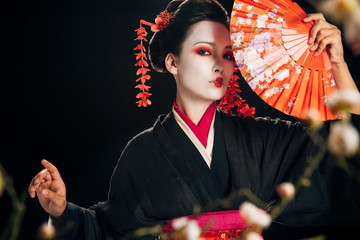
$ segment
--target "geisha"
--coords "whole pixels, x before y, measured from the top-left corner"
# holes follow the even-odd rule
[[[55,223],[61,230],[60,239],[120,239],[138,228],[154,226],[179,217],[192,215],[195,206],[215,214],[221,212],[222,219],[226,222],[219,231],[235,228],[245,228],[234,224],[225,216],[232,214],[246,198],[239,198],[225,206],[208,207],[213,203],[240,189],[248,188],[263,201],[271,204],[277,202],[278,198],[275,188],[279,184],[286,181],[295,181],[305,167],[307,158],[315,154],[318,148],[310,139],[300,124],[266,118],[257,118],[231,117],[216,109],[217,101],[224,96],[234,69],[232,49],[229,31],[229,19],[226,12],[216,0],[174,0],[167,5],[166,12],[171,13],[168,24],[156,30],[149,45],[149,55],[153,68],[160,72],[167,72],[173,75],[177,86],[177,92],[173,107],[168,114],[159,116],[153,127],[135,136],[127,145],[122,153],[112,176],[108,200],[97,204],[88,209],[83,208],[67,201],[65,185],[56,167],[46,160],[41,161],[45,168],[34,177],[29,186],[29,193],[32,198],[38,197],[39,202]],[[332,167],[325,165],[313,174],[311,186],[304,190],[277,220],[281,224],[293,226],[342,225],[356,225],[360,221],[353,222],[359,212],[349,194],[352,189],[336,189],[341,192],[333,192],[327,181],[332,172]],[[333,68],[334,77],[339,89],[352,89],[358,91],[344,61],[340,33],[338,29],[325,21],[321,14],[311,14],[304,21],[317,21],[310,33],[313,44],[312,51],[328,51]],[[344,211],[341,216],[330,214],[334,204],[331,200],[334,193],[342,196]],[[357,115],[360,111],[352,108],[355,125],[360,126]],[[349,181],[346,177],[339,177],[338,181]],[[323,129],[326,136],[329,122]],[[67,228],[69,222],[73,224]]]

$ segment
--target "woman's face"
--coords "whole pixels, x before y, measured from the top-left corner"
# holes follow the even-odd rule
[[[187,36],[183,43],[179,56],[175,57],[176,70],[174,75],[177,85],[177,102],[191,101],[191,103],[202,102],[207,104],[221,98],[225,93],[230,79],[234,70],[233,59],[233,55],[230,38],[229,30],[221,23],[209,21],[202,21],[195,24],[189,28]]]

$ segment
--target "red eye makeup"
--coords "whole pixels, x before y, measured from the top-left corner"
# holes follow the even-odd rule
[[[212,54],[212,49],[206,46],[198,46],[194,48],[193,52],[197,54],[204,55],[204,56]]]

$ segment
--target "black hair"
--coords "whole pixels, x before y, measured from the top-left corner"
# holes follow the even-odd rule
[[[192,25],[205,20],[222,23],[228,30],[230,23],[229,18],[225,9],[215,0],[173,0],[167,5],[166,9],[169,13],[173,13],[173,16],[170,20],[169,24],[161,31],[155,33],[151,39],[149,45],[149,58],[154,69],[159,72],[167,72],[165,64],[165,59],[168,53],[172,53],[178,56],[180,52],[182,44],[186,37],[188,30]]]

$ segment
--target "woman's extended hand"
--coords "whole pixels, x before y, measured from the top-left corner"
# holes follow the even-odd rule
[[[332,64],[336,64],[344,62],[344,58],[343,47],[341,39],[341,32],[336,26],[329,23],[324,18],[323,14],[319,13],[313,13],[315,14],[310,14],[302,21],[306,22],[315,21],[315,25],[311,28],[309,39],[309,43],[314,45],[309,49],[312,51],[316,51],[315,56],[319,55],[325,48]]]
[[[37,195],[38,199],[44,210],[52,216],[56,218],[60,219],[65,210],[66,206],[66,188],[64,183],[56,167],[52,164],[46,160],[42,160],[41,163],[45,168],[36,175],[32,180],[29,186],[28,191],[31,198],[33,198]]]

